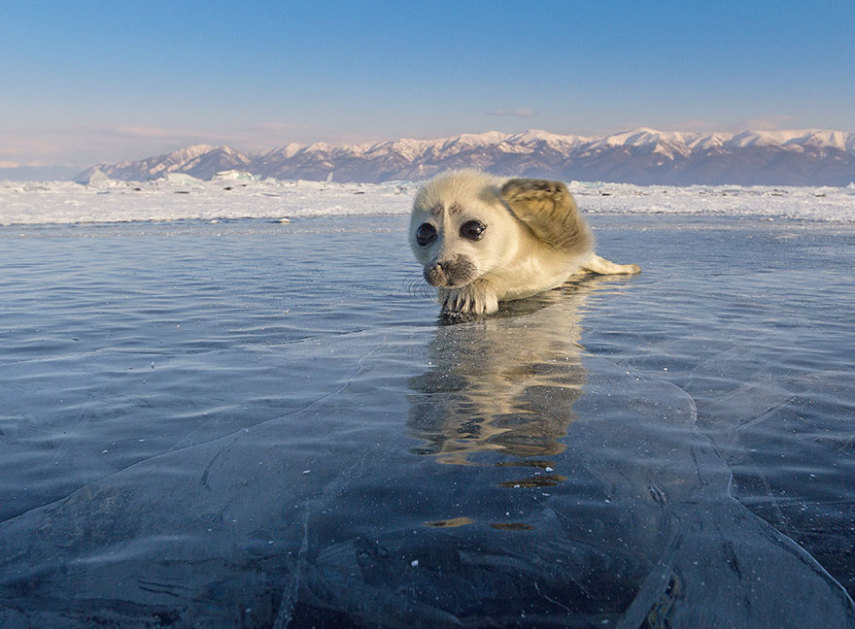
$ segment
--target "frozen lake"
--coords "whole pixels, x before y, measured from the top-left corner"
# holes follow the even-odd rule
[[[0,225],[49,224],[70,224],[112,222],[242,219],[253,218],[274,220],[336,215],[362,216],[384,214],[408,214],[417,185],[409,182],[370,184],[301,181],[258,180],[248,173],[230,172],[213,181],[203,181],[181,174],[171,174],[166,178],[142,183],[96,178],[87,186],[69,182],[0,182]],[[589,214],[680,215],[747,217],[782,220],[855,223],[855,183],[845,187],[638,186],[627,184],[571,182],[567,185],[583,211]]]
[[[784,196],[838,203],[824,216],[787,217],[771,190],[719,193],[710,210],[697,211],[698,191],[665,208],[661,189],[655,207],[634,205],[635,188],[589,189],[592,226],[604,257],[644,267],[637,277],[588,281],[511,305],[485,320],[444,327],[406,244],[406,190],[344,188],[341,203],[363,209],[342,217],[311,199],[238,220],[230,213],[186,216],[163,200],[167,222],[141,222],[115,199],[147,191],[87,190],[53,199],[62,211],[102,202],[100,217],[131,222],[86,224],[83,216],[46,221],[32,198],[51,189],[12,192],[6,187],[0,235],[0,626],[481,627],[855,627],[855,315],[855,230],[851,191],[778,191]],[[184,204],[207,193],[174,194]],[[745,211],[726,205],[742,195]]]

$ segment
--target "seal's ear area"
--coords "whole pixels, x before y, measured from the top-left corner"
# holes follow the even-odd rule
[[[501,187],[501,195],[504,200],[518,216],[522,217],[534,213],[544,213],[549,214],[558,213],[563,214],[576,207],[572,196],[563,182],[538,179],[510,179]]]

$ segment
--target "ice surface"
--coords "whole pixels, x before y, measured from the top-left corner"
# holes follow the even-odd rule
[[[679,217],[603,213],[591,217],[603,256],[644,267],[639,277],[591,281],[506,306],[495,318],[444,327],[407,247],[404,215],[296,217],[289,225],[265,220],[78,225],[19,225],[0,229],[0,453],[0,626],[162,626],[325,627],[370,626],[855,627],[852,536],[855,531],[853,427],[855,372],[853,315],[855,227],[845,222],[767,221],[704,215],[690,207]],[[302,197],[316,209],[325,186],[316,183]]]
[[[69,182],[0,182],[0,225],[235,219],[240,218],[263,218],[272,219],[314,216],[408,214],[417,185],[410,182],[382,184],[341,184],[330,182],[259,180],[252,175],[238,171],[224,171],[210,183],[172,172],[167,178],[144,183],[117,181],[97,172],[87,186]],[[855,188],[700,186],[680,187],[572,182],[570,188],[583,211],[590,214],[615,214],[719,215],[850,223],[855,222]]]

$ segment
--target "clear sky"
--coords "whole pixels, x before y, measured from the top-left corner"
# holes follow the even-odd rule
[[[769,128],[819,128],[855,131],[855,0],[745,0],[431,1],[307,1],[0,0],[0,166],[61,164],[78,167],[160,154],[193,143],[228,144],[242,150],[270,149],[291,142],[362,142],[406,137],[435,138],[466,132],[544,130],[556,133],[599,135],[645,125],[662,130],[723,131]]]

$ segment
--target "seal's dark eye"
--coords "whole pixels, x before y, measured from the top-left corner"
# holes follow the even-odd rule
[[[484,231],[486,230],[486,226],[474,219],[463,224],[460,229],[460,235],[465,238],[476,241],[480,240],[483,236]]]
[[[416,232],[416,237],[417,243],[421,246],[426,246],[435,240],[438,235],[434,226],[428,223],[423,223],[418,228]]]

